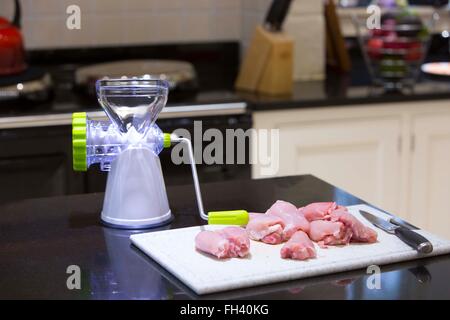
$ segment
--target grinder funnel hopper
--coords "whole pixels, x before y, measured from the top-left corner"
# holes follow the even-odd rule
[[[105,79],[97,81],[96,88],[98,101],[103,108],[110,119],[117,127],[120,132],[125,134],[134,129],[142,138],[146,134],[151,125],[155,122],[159,114],[167,102],[168,90],[168,82],[160,80],[141,78],[128,78],[126,79]]]

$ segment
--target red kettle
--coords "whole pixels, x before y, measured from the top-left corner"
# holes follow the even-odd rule
[[[0,17],[0,76],[10,75],[20,73],[26,69],[25,52],[22,35],[20,31],[21,9],[19,0],[15,0],[15,10],[13,22],[9,22],[6,18]]]

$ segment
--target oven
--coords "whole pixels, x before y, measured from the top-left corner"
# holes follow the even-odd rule
[[[208,145],[214,141],[205,141],[197,138],[202,135],[209,129],[215,129],[220,131],[225,140],[227,129],[237,130],[241,128],[244,132],[252,127],[252,119],[251,114],[247,113],[244,108],[239,108],[234,111],[229,110],[230,114],[217,114],[207,116],[208,112],[202,112],[203,116],[187,117],[179,117],[172,114],[170,118],[164,117],[165,113],[161,114],[161,118],[157,122],[163,132],[173,132],[177,129],[184,129],[188,131],[194,147],[194,152],[203,152]],[[245,149],[239,152],[245,151],[245,159],[244,163],[239,163],[238,159],[238,144],[234,143],[233,149],[234,161],[230,164],[226,164],[227,154],[227,147],[223,146],[223,156],[214,159],[223,159],[218,163],[208,164],[204,162],[200,163],[196,160],[199,179],[199,183],[238,179],[248,179],[251,177],[250,152],[250,143],[247,137],[244,141]],[[172,149],[165,149],[160,154],[161,165],[166,185],[183,185],[192,183],[192,176],[189,164],[175,164],[172,160],[171,155]],[[98,167],[94,166],[85,174],[86,180],[86,192],[103,192],[106,185],[107,173],[101,171]],[[201,106],[188,106],[193,110],[203,108]],[[237,103],[223,104],[228,105],[232,109]],[[169,110],[177,107],[166,107]],[[195,149],[201,146],[201,150],[195,150]],[[245,105],[243,102],[238,105]],[[226,107],[221,110],[228,109]]]

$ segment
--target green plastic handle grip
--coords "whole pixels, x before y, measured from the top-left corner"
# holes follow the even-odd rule
[[[213,225],[237,225],[242,226],[247,224],[249,220],[249,213],[245,210],[233,210],[231,211],[214,211],[208,213],[208,224]]]

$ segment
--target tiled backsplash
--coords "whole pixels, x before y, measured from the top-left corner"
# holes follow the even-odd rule
[[[112,46],[171,43],[221,41],[232,40],[241,41],[243,51],[247,47],[256,25],[263,21],[272,0],[21,0],[22,8],[22,26],[25,39],[25,44],[28,49],[35,49],[102,46]],[[81,10],[81,30],[70,30],[65,26],[69,15],[66,11],[69,5],[78,5]],[[292,7],[293,12],[297,10],[308,13],[321,5],[321,0],[294,0]],[[13,14],[13,0],[0,0],[0,16],[4,16],[10,19]]]
[[[22,8],[22,26],[27,48],[48,48],[121,45],[164,43],[195,42],[231,40],[240,40],[242,32],[242,12],[247,2],[256,4],[269,2],[260,0],[21,0]],[[69,30],[66,26],[66,21],[69,16],[66,12],[68,5],[78,5],[81,10],[81,30]],[[0,15],[11,19],[13,12],[13,0],[0,0]]]
[[[242,24],[240,38],[242,44],[244,49],[246,48],[250,41],[254,31],[256,25],[263,22],[269,8],[271,0],[241,0]]]

